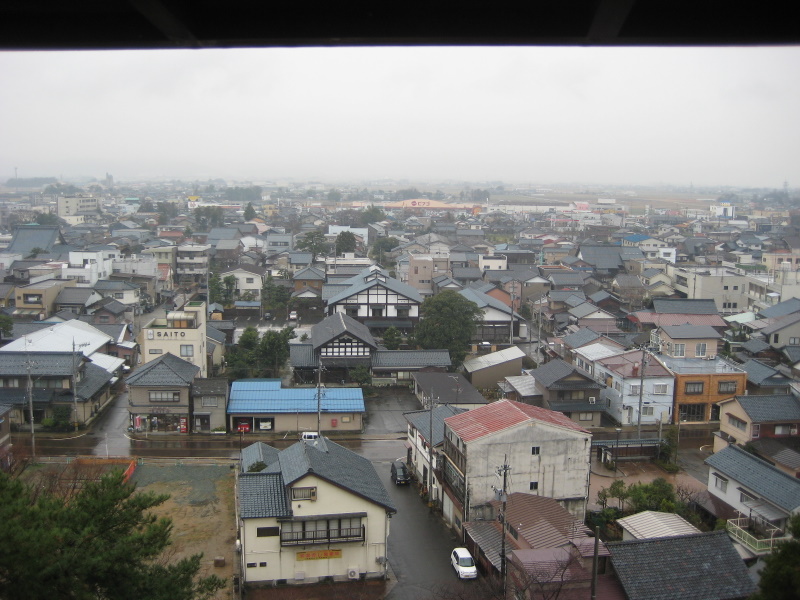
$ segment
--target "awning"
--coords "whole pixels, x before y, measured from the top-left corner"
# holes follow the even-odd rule
[[[775,521],[785,519],[789,516],[786,512],[780,510],[762,500],[755,500],[742,502],[749,509],[755,514],[768,521]]]

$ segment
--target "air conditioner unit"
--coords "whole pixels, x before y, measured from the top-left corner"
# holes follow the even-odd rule
[[[359,571],[357,567],[351,567],[349,568],[348,569],[348,579],[355,580],[359,579]]]
[[[596,397],[589,397],[588,401],[590,405],[591,404],[595,404],[596,402]]]

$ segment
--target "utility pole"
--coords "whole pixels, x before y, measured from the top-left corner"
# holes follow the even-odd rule
[[[27,350],[27,338],[25,338],[27,380],[27,397],[29,408],[29,413],[31,428],[31,462],[35,462],[36,456],[35,434],[34,419],[33,396],[33,392],[32,365],[30,355]]]
[[[642,345],[642,355],[640,369],[640,383],[639,388],[638,409],[637,432],[637,439],[642,440],[641,431],[642,417],[643,395],[645,370],[647,365],[648,359],[646,345]]]
[[[433,458],[433,411],[436,404],[433,394],[433,388],[429,397],[429,420],[428,445],[428,480],[427,482],[428,498],[429,507],[433,507]]]
[[[501,525],[501,549],[500,553],[501,565],[500,569],[502,597],[506,598],[507,559],[506,561],[506,541],[505,518],[507,499],[507,478],[510,467],[507,463],[507,455],[504,455],[504,464],[497,468],[496,472],[499,477],[502,473],[503,483],[502,488],[500,491],[500,499],[502,503],[502,507],[498,519]]]
[[[317,384],[317,392],[316,396],[317,402],[317,435],[321,437],[321,377],[323,368],[322,367],[321,356],[320,356],[318,365]]]

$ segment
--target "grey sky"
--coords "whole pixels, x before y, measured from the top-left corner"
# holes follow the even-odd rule
[[[118,181],[152,177],[258,179],[314,178],[329,182],[383,178],[441,181],[447,179],[545,184],[559,182],[768,186],[800,185],[800,48],[417,48],[248,49],[244,50],[0,53],[0,178],[37,176],[114,175]]]

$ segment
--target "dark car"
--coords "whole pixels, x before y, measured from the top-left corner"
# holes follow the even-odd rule
[[[392,463],[391,468],[391,480],[397,485],[405,485],[410,483],[410,476],[405,463],[397,461]]]
[[[265,312],[262,318],[263,320],[268,321],[272,320],[273,318],[272,314],[269,312]]]

